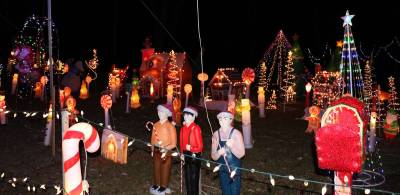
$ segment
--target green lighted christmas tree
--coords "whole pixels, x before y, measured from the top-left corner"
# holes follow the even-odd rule
[[[400,110],[398,100],[397,93],[395,85],[395,80],[393,76],[391,76],[388,78],[389,82],[389,99],[388,110],[390,110],[392,109],[396,111]]]
[[[345,28],[344,35],[342,52],[342,56],[340,66],[340,70],[343,80],[345,84],[342,90],[342,95],[347,93],[359,99],[363,100],[363,80],[359,62],[358,60],[358,56],[351,28],[352,23],[351,20],[355,15],[349,15],[349,11],[346,11],[346,15],[341,18],[344,20],[343,27]]]

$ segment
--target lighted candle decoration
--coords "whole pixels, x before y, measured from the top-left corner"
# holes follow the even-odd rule
[[[376,127],[377,113],[375,112],[371,112],[369,127],[369,144],[368,151],[370,152],[374,152],[375,147],[376,135]]]
[[[69,87],[64,87],[64,97],[66,101],[71,94],[71,88]]]
[[[150,95],[151,103],[154,103],[154,86],[152,81],[150,84],[150,88],[149,92],[150,90]]]
[[[265,118],[265,94],[264,87],[260,86],[258,88],[258,99],[259,113],[259,117],[261,118]]]
[[[43,87],[41,82],[36,82],[34,90],[35,94],[35,98],[40,98],[41,100],[43,96],[42,95],[43,89],[42,89]]]
[[[306,108],[310,106],[309,104],[309,100],[310,96],[309,98],[310,95],[309,95],[312,88],[312,87],[311,83],[308,82],[305,87],[306,91],[306,101],[305,106]]]
[[[112,97],[111,99],[110,95],[102,95],[101,100],[101,105],[104,110],[105,118],[105,128],[107,128],[111,129],[109,118],[108,110],[111,108],[113,102],[112,101]]]
[[[85,82],[87,83],[87,90],[90,91],[90,84],[93,80],[91,76],[89,75],[88,74],[85,78]]]
[[[201,83],[200,99],[199,105],[200,103],[200,105],[204,103],[203,100],[204,102],[204,95],[203,93],[204,89],[204,85],[205,81],[209,80],[208,79],[208,75],[205,73],[199,73],[197,77],[198,79]]]
[[[140,107],[141,106],[140,102],[140,98],[139,96],[137,87],[134,87],[130,98],[130,107],[135,109]]]
[[[249,99],[250,95],[250,86],[252,82],[254,82],[255,77],[255,73],[253,69],[251,68],[245,68],[242,73],[242,79],[246,86],[246,99]]]
[[[187,84],[184,86],[184,90],[186,95],[185,103],[185,107],[189,106],[188,105],[189,95],[192,91],[192,86],[191,84]]]
[[[80,94],[79,98],[82,99],[87,99],[89,96],[88,91],[86,86],[86,82],[84,81],[83,80],[81,86],[80,90]]]
[[[236,107],[235,102],[235,94],[229,94],[228,97],[228,106],[227,110],[233,114],[235,117],[235,105]]]
[[[52,125],[52,104],[50,104],[50,105],[47,117],[46,132],[46,134],[44,140],[44,144],[45,146],[49,146],[50,144],[51,133]]]
[[[18,81],[18,74],[15,73],[13,76],[12,83],[12,87],[11,94],[13,94],[14,96],[15,93]]]
[[[172,105],[173,97],[173,87],[172,85],[168,85],[167,88],[167,104]]]
[[[64,90],[59,90],[59,94],[60,108],[64,108],[65,95]]]
[[[250,100],[248,99],[242,99],[241,102],[242,110],[241,108],[242,114],[242,124],[243,136],[245,148],[252,148],[253,146],[251,131],[251,118],[250,109],[251,111]]]
[[[6,113],[5,115],[6,110],[6,106],[5,95],[0,94],[0,123],[1,125],[5,125],[7,121],[6,118]]]

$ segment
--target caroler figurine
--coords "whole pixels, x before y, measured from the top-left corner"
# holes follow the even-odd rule
[[[185,183],[186,185],[187,195],[199,195],[199,177],[201,162],[200,160],[191,157],[189,156],[193,156],[199,158],[203,150],[203,143],[202,139],[201,128],[194,122],[198,114],[197,109],[189,106],[183,110],[184,124],[180,131],[180,152],[185,154],[184,161]]]
[[[150,193],[158,195],[170,194],[171,192],[170,188],[168,188],[170,178],[171,170],[171,165],[172,161],[171,150],[176,148],[177,140],[176,130],[174,126],[167,118],[172,116],[172,106],[165,104],[157,106],[158,116],[160,120],[154,124],[152,133],[151,137],[152,151],[154,163],[154,185],[150,187]],[[162,148],[169,150],[163,156]]]
[[[232,113],[228,112],[222,112],[217,115],[219,122],[221,127],[215,132],[213,134],[212,142],[211,155],[212,159],[217,161],[220,165],[219,176],[223,195],[239,195],[241,186],[240,176],[241,174],[239,169],[235,169],[241,167],[241,159],[245,154],[245,149],[244,144],[243,137],[240,131],[236,130],[232,125],[234,117]],[[231,174],[234,170],[237,174]]]

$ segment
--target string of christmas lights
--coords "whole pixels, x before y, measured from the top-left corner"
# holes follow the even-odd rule
[[[180,79],[178,73],[179,75],[179,71],[180,71],[176,61],[176,55],[174,51],[172,50],[169,54],[168,71],[168,75],[167,75],[169,80],[167,82],[168,85],[172,85],[174,89],[174,93],[175,97],[179,97],[180,95],[180,85],[179,81]]]
[[[30,181],[33,180],[28,176],[21,177],[9,176],[8,178],[9,173],[1,172],[0,178],[0,182],[3,182],[8,184],[13,188],[21,187],[26,189],[28,193],[29,192],[33,193],[40,192],[47,192],[51,189],[53,189],[57,192],[54,193],[57,195],[62,193],[63,192],[63,188],[58,184],[36,184]]]
[[[398,100],[397,93],[395,85],[395,80],[393,76],[391,76],[388,78],[389,84],[389,94],[388,109],[390,110],[392,109],[399,112],[400,108]]]
[[[287,102],[286,103],[295,101],[296,97],[295,99],[296,92],[295,94],[295,86],[296,88],[295,80],[293,64],[293,60],[292,51],[289,51],[288,53],[288,57],[287,62],[285,66],[285,71],[284,75],[285,77],[283,80],[284,85],[280,87],[283,93],[282,93],[284,98],[284,102]]]
[[[246,168],[233,166],[229,166],[231,170],[230,176],[233,177],[237,172],[239,170],[247,172],[254,174],[258,174],[266,176],[269,180],[272,186],[275,186],[276,183],[274,177],[277,178],[287,179],[291,181],[296,181],[303,182],[304,186],[306,187],[311,183],[323,185],[321,191],[323,195],[327,190],[327,186],[336,186],[347,187],[349,186],[336,185],[333,183],[324,182],[320,181],[298,178],[290,174],[286,175],[278,174],[270,172],[257,170],[253,168]],[[148,142],[141,139],[128,136],[130,141],[129,140],[128,146],[132,146],[134,142],[138,142],[143,144],[149,147],[159,147],[163,157],[169,152],[170,152],[172,156],[177,157],[184,156],[199,160],[204,162],[208,168],[211,168],[211,164],[214,164],[213,172],[219,171],[222,166],[226,166],[226,164],[220,163],[204,158],[200,158],[196,156],[184,154],[179,152],[179,150],[169,150],[165,148],[161,147],[157,144],[152,145],[152,144]],[[363,190],[365,194],[369,194],[372,192],[376,192],[395,195],[400,193],[391,192],[391,191],[382,190],[365,188],[363,187],[351,186],[352,189],[359,190]],[[76,116],[90,124],[97,126],[102,127],[102,124],[98,124],[86,118],[82,116]]]

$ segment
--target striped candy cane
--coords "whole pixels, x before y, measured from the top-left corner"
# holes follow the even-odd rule
[[[68,195],[83,195],[83,190],[81,170],[80,162],[79,147],[79,141],[83,140],[86,151],[93,153],[97,151],[100,145],[99,136],[95,128],[90,125],[91,124],[81,122],[74,125],[69,128],[65,133],[63,137],[62,148],[62,152],[64,164],[64,189]]]

